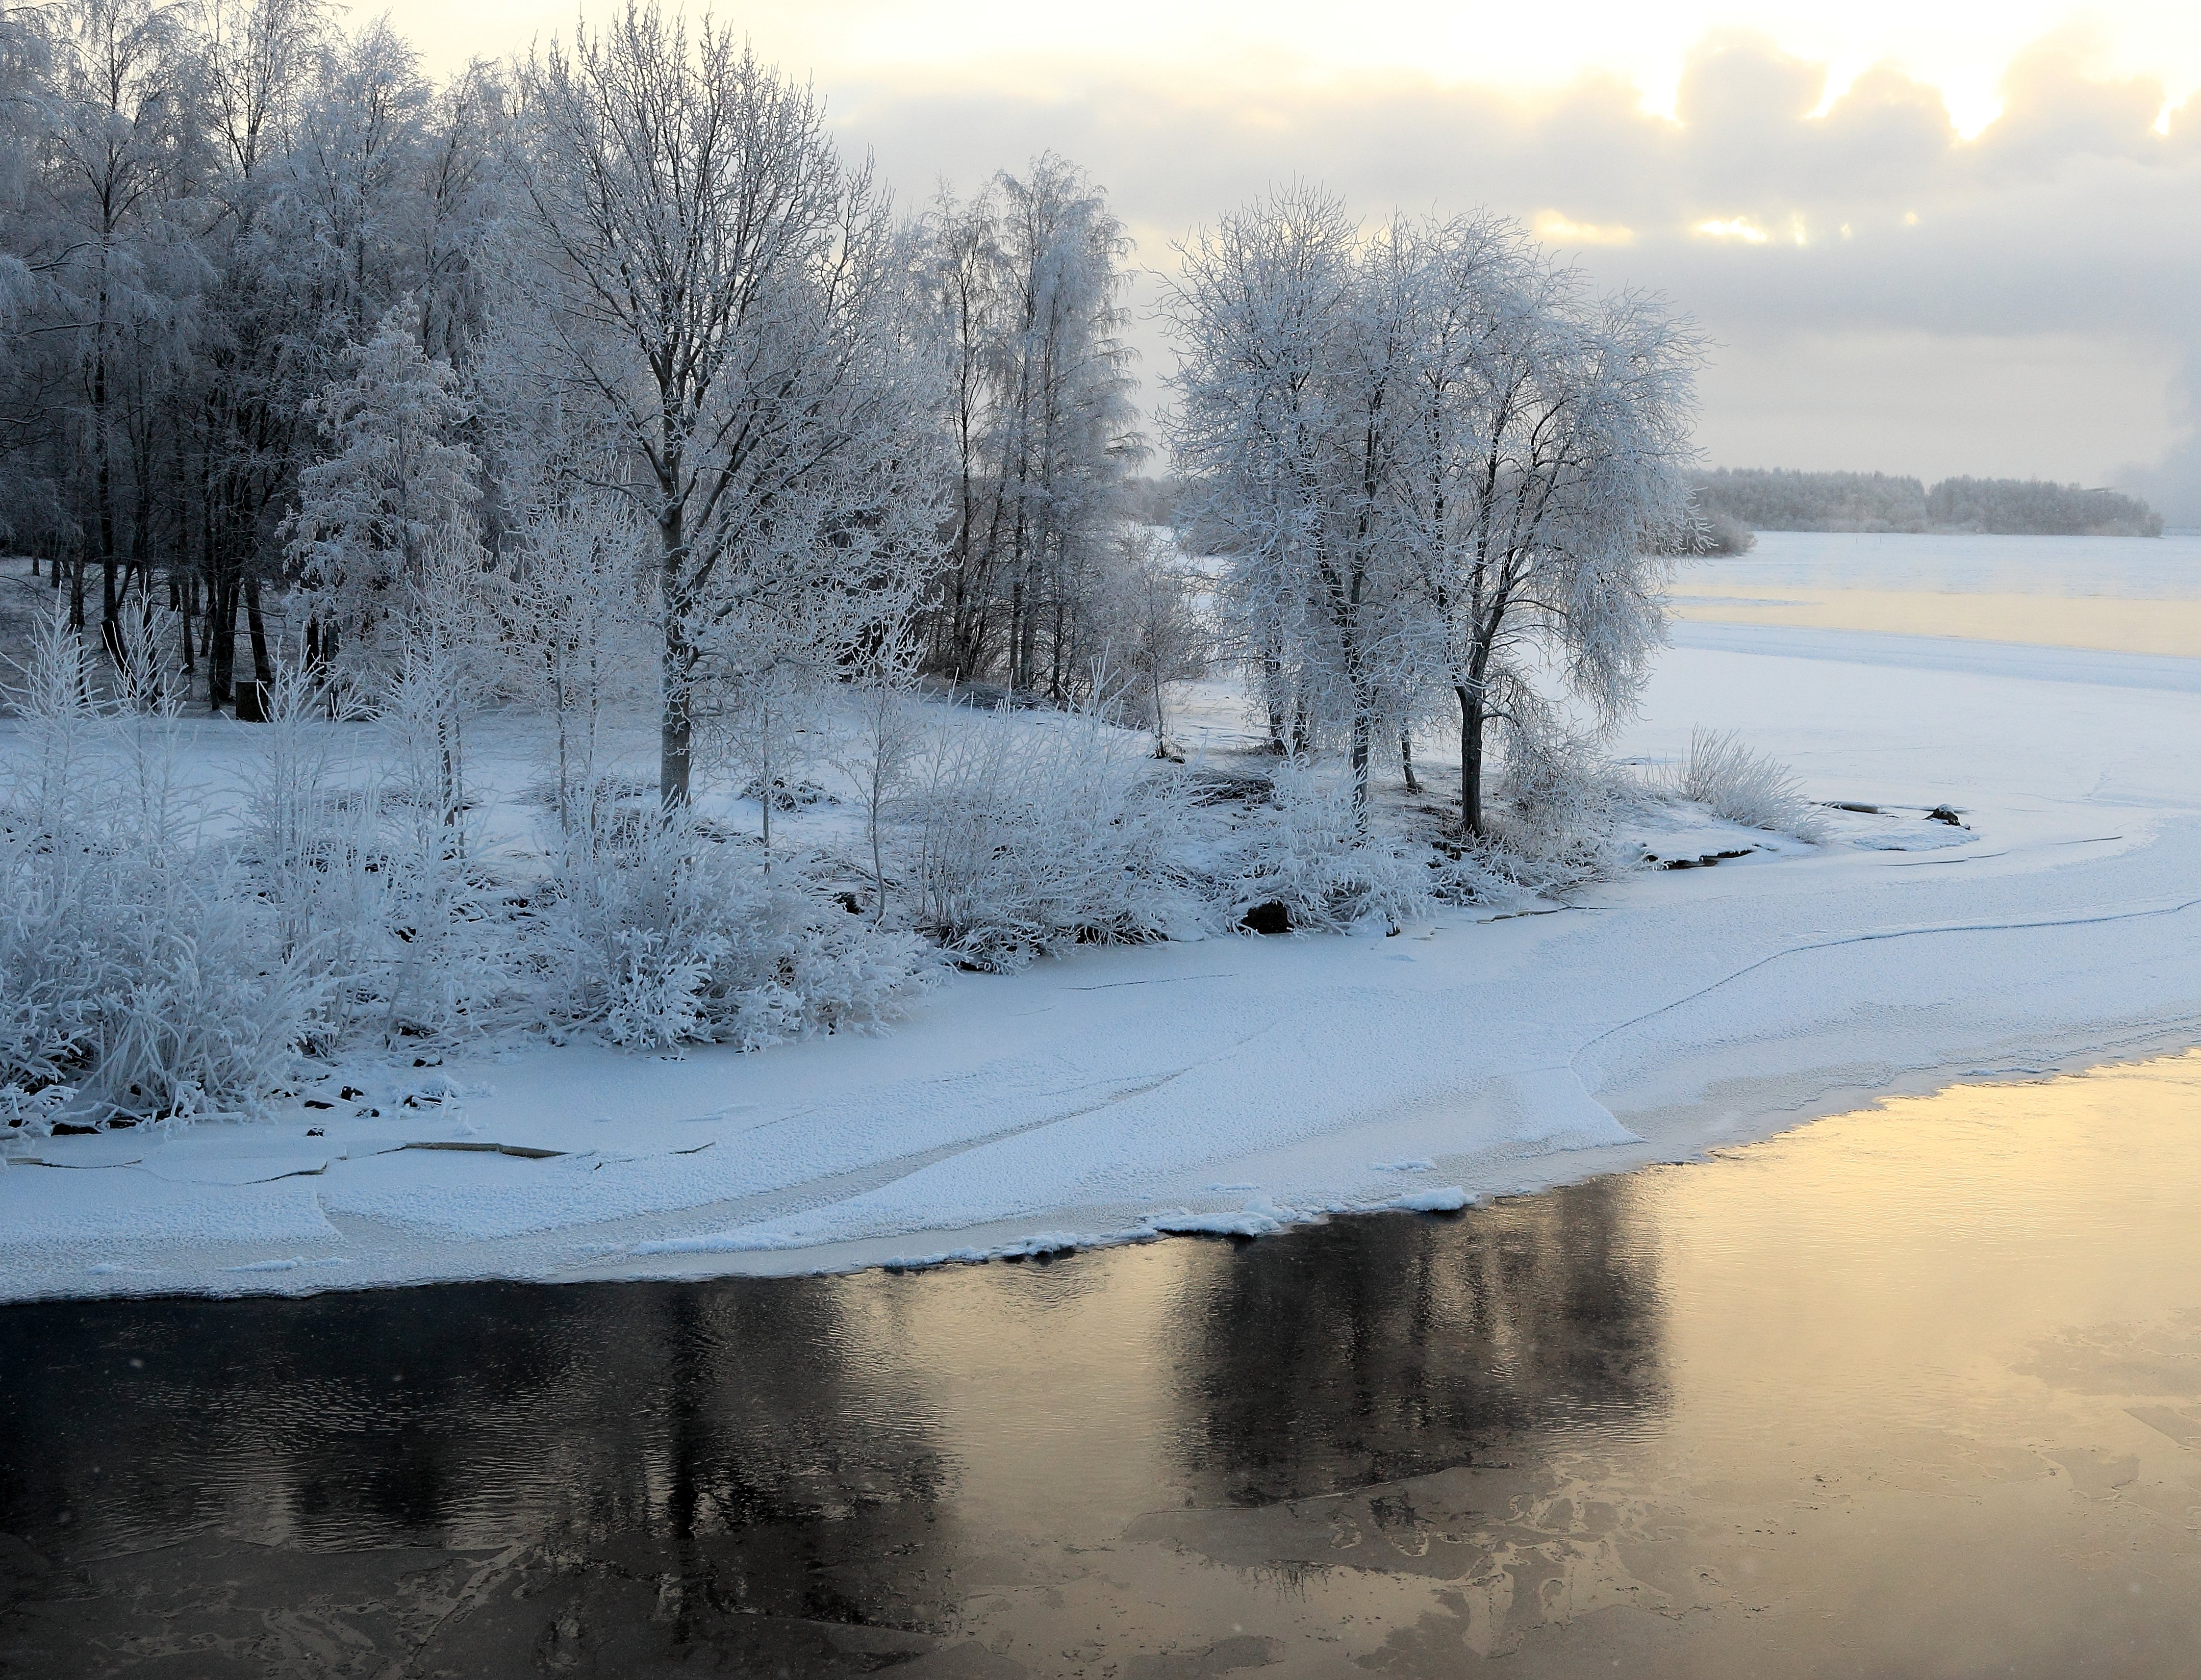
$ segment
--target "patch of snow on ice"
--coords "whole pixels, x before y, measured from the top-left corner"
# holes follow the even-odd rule
[[[1406,1193],[1394,1199],[1385,1205],[1403,1211],[1430,1213],[1459,1211],[1468,1206],[1472,1199],[1463,1188],[1456,1185]]]
[[[1641,1137],[1622,1125],[1588,1092],[1578,1073],[1570,1066],[1557,1066],[1511,1074],[1498,1082],[1509,1092],[1518,1107],[1514,1135],[1518,1141],[1537,1143],[1554,1150],[1585,1149],[1640,1142]]]
[[[1153,1231],[1167,1235],[1206,1235],[1253,1237],[1273,1233],[1282,1228],[1277,1220],[1246,1210],[1197,1213],[1186,1210],[1151,1216],[1147,1223]]]
[[[1002,1247],[994,1252],[1004,1258],[1037,1258],[1074,1253],[1086,1240],[1068,1233],[1042,1233]]]
[[[1152,1231],[1171,1235],[1215,1235],[1251,1237],[1271,1234],[1291,1224],[1301,1222],[1305,1216],[1293,1209],[1282,1207],[1265,1196],[1256,1196],[1249,1200],[1240,1210],[1200,1213],[1182,1210],[1150,1215],[1144,1223]]]

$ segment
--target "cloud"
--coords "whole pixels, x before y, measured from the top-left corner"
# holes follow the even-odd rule
[[[2081,47],[2059,36],[2018,56],[2002,79],[2003,112],[1973,138],[1962,138],[1939,91],[1887,64],[1869,68],[1828,100],[1828,69],[1746,33],[1707,35],[1687,56],[1670,118],[1646,112],[1633,84],[1598,73],[1541,93],[1496,92],[1387,74],[1261,88],[1108,70],[1040,95],[857,85],[836,91],[835,115],[850,139],[875,147],[889,175],[924,197],[942,175],[965,187],[1049,147],[1083,162],[1106,185],[1153,267],[1173,268],[1169,243],[1218,212],[1293,177],[1323,180],[1369,213],[1489,208],[1517,216],[1608,285],[1656,287],[1695,314],[1723,347],[1707,378],[1702,442],[1717,459],[1765,462],[1775,443],[1793,464],[2039,474],[2099,481],[2122,461],[2174,461],[2197,402],[2201,314],[2201,96],[2161,122],[2163,89],[2150,77],[2090,77]],[[1151,373],[1166,355],[1148,329],[1142,345]]]

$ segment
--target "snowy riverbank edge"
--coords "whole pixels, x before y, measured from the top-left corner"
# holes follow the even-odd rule
[[[1331,1213],[1482,1197],[1718,1148],[1884,1096],[2180,1049],[2201,1035],[2201,696],[2023,669],[1945,671],[1686,647],[1668,655],[1640,743],[1669,750],[1693,721],[1750,718],[1752,739],[1796,761],[1817,796],[1916,807],[1953,799],[1971,825],[1916,849],[1905,834],[1842,830],[1817,851],[1630,877],[1554,913],[1480,923],[1464,912],[1388,938],[1239,939],[1082,954],[1009,977],[960,976],[890,1036],[661,1060],[582,1045],[489,1051],[435,1066],[348,1064],[275,1122],[49,1140],[37,1166],[0,1172],[0,1296],[277,1293],[490,1278],[549,1281],[826,1270],[1144,1238],[1173,1230],[1257,1232]]]

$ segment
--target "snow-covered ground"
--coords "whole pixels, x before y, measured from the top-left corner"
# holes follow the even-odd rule
[[[758,1054],[633,1054],[584,1044],[344,1065],[278,1121],[53,1138],[0,1176],[0,1295],[287,1290],[479,1277],[561,1279],[817,1269],[1194,1230],[1260,1231],[1326,1209],[1441,1206],[1750,1137],[1877,1095],[2192,1044],[2201,1034],[2201,660],[1753,621],[1684,622],[1621,752],[1671,759],[1699,724],[1729,728],[1795,767],[1812,796],[1882,809],[1833,813],[1824,844],[1775,843],[1711,868],[1642,871],[1549,912],[1485,921],[1462,911],[1394,937],[1256,938],[1083,952],[1009,976],[958,975],[888,1037],[819,1040]],[[1736,850],[1764,837],[1649,819],[1639,838],[1663,860]],[[2013,565],[2034,597],[2087,593],[2086,555],[2059,562],[2016,541]],[[1195,694],[1179,734],[1220,751],[1239,725],[1227,695]],[[1962,557],[1916,550],[1913,589],[1958,594],[1928,573]],[[1961,830],[1924,817],[1941,803],[1963,814]],[[2183,598],[2201,597],[2201,567],[2187,567]]]

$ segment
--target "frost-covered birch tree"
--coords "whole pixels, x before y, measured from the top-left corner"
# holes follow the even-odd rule
[[[870,169],[842,166],[816,95],[782,77],[707,17],[693,32],[650,7],[632,5],[599,32],[585,28],[523,68],[514,173],[528,260],[539,266],[543,373],[567,401],[601,408],[642,467],[607,487],[643,496],[657,533],[661,620],[660,794],[669,806],[689,799],[698,708],[715,696],[768,696],[772,684],[819,672],[877,620],[905,609],[919,568],[930,567],[940,478],[934,470],[936,359],[912,344],[913,255]]]
[[[555,482],[514,512],[511,586],[502,598],[508,611],[505,634],[525,691],[532,693],[551,716],[555,812],[563,835],[592,846],[603,821],[602,747],[605,721],[613,707],[634,697],[651,651],[640,585],[648,574],[648,533],[628,500],[599,492],[566,493]]]
[[[1204,602],[1208,583],[1185,566],[1173,543],[1147,526],[1127,526],[1118,541],[1107,616],[1108,656],[1136,688],[1143,708],[1151,715],[1156,759],[1170,758],[1166,692],[1173,685],[1205,677],[1214,657],[1214,635]]]
[[[931,662],[959,683],[995,672],[1012,688],[1042,690],[1059,702],[1083,680],[1095,646],[1091,618],[1121,512],[1123,474],[1144,450],[1134,427],[1129,352],[1121,338],[1128,240],[1103,191],[1079,167],[1050,152],[1019,175],[1003,172],[967,203],[943,196],[930,220],[927,267],[948,378],[949,430],[956,455],[953,537],[930,635]]]
[[[1411,375],[1398,390],[1402,455],[1389,490],[1398,508],[1394,526],[1434,620],[1435,661],[1459,710],[1462,826],[1482,832],[1487,731],[1493,720],[1531,731],[1542,714],[1530,676],[1545,669],[1607,725],[1631,706],[1664,631],[1663,596],[1676,532],[1688,529],[1693,379],[1704,347],[1695,327],[1657,297],[1635,292],[1598,297],[1578,271],[1553,267],[1514,223],[1484,216],[1392,226],[1377,244],[1412,297]]]
[[[1272,709],[1282,696],[1347,738],[1356,819],[1365,824],[1373,746],[1397,713],[1417,635],[1412,576],[1395,524],[1403,383],[1410,372],[1412,291],[1383,250],[1367,250],[1341,201],[1320,191],[1293,187],[1225,217],[1184,246],[1183,270],[1164,307],[1179,349],[1172,443],[1189,486],[1191,520],[1224,555],[1224,592],[1249,655],[1261,666]]]

